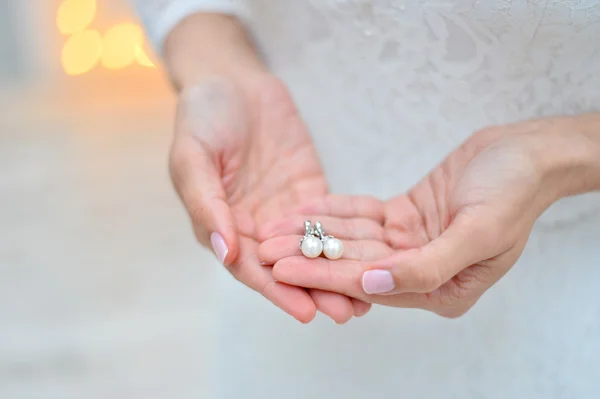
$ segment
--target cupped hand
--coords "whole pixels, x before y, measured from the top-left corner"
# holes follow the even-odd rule
[[[197,239],[204,245],[211,246],[219,259],[238,280],[262,294],[276,305],[302,322],[310,322],[318,309],[340,323],[345,322],[354,315],[360,316],[369,310],[369,304],[339,294],[295,287],[273,280],[271,266],[261,265],[258,259],[258,228],[271,220],[283,217],[292,208],[305,201],[327,195],[327,185],[314,147],[307,131],[284,85],[277,79],[265,73],[259,73],[241,80],[222,77],[208,78],[200,84],[185,89],[180,96],[176,124],[176,131],[170,158],[170,168],[173,182],[191,217]]]
[[[578,134],[567,118],[530,122],[486,129],[472,136],[409,192],[372,208],[382,209],[383,221],[380,229],[360,221],[365,209],[348,212],[348,204],[353,201],[351,197],[333,197],[328,201],[318,201],[303,207],[302,213],[313,218],[320,218],[326,229],[343,240],[345,253],[341,260],[305,259],[293,245],[299,237],[289,236],[296,221],[288,219],[273,224],[266,235],[273,237],[262,243],[260,257],[274,264],[273,277],[284,283],[341,293],[367,302],[399,307],[422,308],[447,317],[456,317],[465,313],[487,289],[500,279],[516,262],[520,256],[536,220],[549,205],[567,193],[564,182],[574,175],[585,180],[584,172],[574,160],[579,158],[558,156],[559,152],[584,153],[589,140]]]

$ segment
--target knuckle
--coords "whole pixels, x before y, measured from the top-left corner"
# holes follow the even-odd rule
[[[379,241],[385,241],[386,237],[386,234],[384,228],[380,225],[374,222],[372,225],[372,232],[371,232],[374,238]]]
[[[268,299],[270,297],[270,293],[275,284],[275,281],[273,280],[269,280],[263,284],[259,290],[260,294],[264,296],[264,297]]]
[[[206,206],[201,202],[195,199],[187,198],[183,198],[186,205],[187,211],[194,226],[199,227],[204,227],[204,216],[206,212]]]
[[[198,243],[207,248],[209,248],[209,238],[208,234],[205,229],[199,226],[192,224],[193,231],[196,239]]]

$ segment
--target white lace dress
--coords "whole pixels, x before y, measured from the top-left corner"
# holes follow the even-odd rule
[[[247,0],[245,9],[233,1],[173,0],[139,0],[139,9],[156,44],[182,15],[204,8],[239,13],[251,28],[274,73],[286,80],[313,134],[334,191],[354,194],[369,193],[386,197],[405,191],[471,133],[488,125],[517,121],[544,115],[574,114],[600,110],[600,1],[589,0]],[[376,308],[367,316],[340,328],[324,317],[303,327],[221,271],[217,279],[221,295],[214,301],[219,310],[211,397],[222,398],[516,398],[600,398],[600,195],[590,194],[556,203],[539,221],[520,261],[465,317],[450,321],[422,311]]]

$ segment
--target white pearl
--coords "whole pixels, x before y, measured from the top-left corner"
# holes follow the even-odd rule
[[[308,258],[315,258],[319,257],[323,249],[323,245],[320,239],[313,236],[311,236],[304,239],[301,246],[301,250],[304,256]]]
[[[333,260],[339,259],[343,255],[344,249],[343,243],[339,239],[335,238],[330,238],[325,241],[323,248],[323,252],[326,257]]]

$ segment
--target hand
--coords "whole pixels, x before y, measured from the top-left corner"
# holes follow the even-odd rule
[[[240,32],[236,22],[230,18],[211,16],[199,21],[189,20],[169,39],[171,52],[183,56],[185,61],[172,62],[170,66],[176,84],[181,89],[176,122],[176,130],[170,158],[170,170],[175,187],[190,215],[198,241],[213,248],[218,258],[238,280],[262,294],[276,305],[302,322],[313,320],[317,308],[341,324],[355,315],[360,316],[369,310],[370,304],[333,293],[295,287],[274,281],[271,267],[261,265],[258,260],[257,227],[272,219],[280,218],[293,207],[311,198],[319,198],[327,193],[327,185],[314,146],[286,88],[279,80],[267,73],[256,59],[239,62],[255,55],[237,40],[234,44],[220,44],[219,49],[237,47],[234,55],[223,57],[218,50],[210,48],[211,60],[224,58],[218,68],[189,68],[195,61],[185,58],[194,53],[195,48],[189,48],[189,38],[203,37],[204,31],[198,32],[198,25],[206,31],[212,22],[217,30],[233,23],[230,30],[213,39],[234,37]],[[185,50],[181,50],[178,40],[184,41]],[[207,46],[214,40],[206,40]]]
[[[474,135],[407,194],[395,198],[382,205],[384,216],[382,231],[367,237],[348,221],[356,218],[361,212],[348,213],[346,207],[351,198],[338,198],[324,206],[323,202],[307,205],[303,212],[311,215],[320,214],[324,226],[344,240],[345,252],[343,259],[332,261],[323,258],[311,260],[304,258],[294,249],[283,252],[285,238],[273,238],[263,243],[260,250],[261,257],[275,263],[273,273],[277,280],[285,283],[337,292],[369,302],[392,306],[426,309],[447,317],[456,317],[465,313],[487,289],[502,277],[518,260],[536,220],[545,209],[560,197],[586,191],[582,188],[593,181],[597,187],[599,174],[597,152],[588,151],[592,144],[578,120],[565,118],[531,122],[487,129]],[[271,237],[291,232],[290,221],[282,221],[268,227]]]

